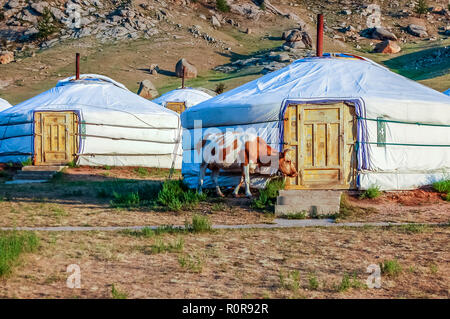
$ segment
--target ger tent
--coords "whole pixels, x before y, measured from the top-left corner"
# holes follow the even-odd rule
[[[445,91],[443,93],[449,96],[450,96],[450,88]]]
[[[272,146],[280,150],[287,148],[294,149],[288,153],[297,166],[299,177],[286,179],[286,188],[311,189],[366,189],[373,185],[385,190],[411,189],[443,178],[450,173],[450,97],[390,71],[386,68],[366,59],[343,54],[337,54],[298,60],[286,67],[236,88],[189,109],[181,115],[183,129],[183,174],[189,187],[196,187],[199,159],[195,147],[202,136],[208,133],[241,130],[254,132]],[[221,174],[219,182],[224,186],[235,186],[240,177],[230,174]],[[205,181],[205,186],[212,185],[209,176]]]
[[[8,108],[12,107],[12,105],[7,101],[1,98],[0,99],[0,112]]]
[[[180,127],[179,115],[139,96],[131,92],[123,85],[107,77],[93,74],[86,74],[76,80],[72,77],[59,81],[55,87],[11,108],[0,113],[0,162],[22,162],[31,158],[35,165],[59,165],[74,161],[81,165],[140,166],[167,168],[181,168]]]
[[[180,113],[186,109],[205,101],[213,97],[214,96],[214,92],[207,93],[205,89],[184,88],[180,88],[168,92],[153,100],[153,102]]]

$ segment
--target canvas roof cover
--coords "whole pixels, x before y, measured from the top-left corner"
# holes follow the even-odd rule
[[[193,163],[194,147],[198,141],[200,129],[194,129],[200,122],[204,133],[209,127],[221,130],[240,128],[244,129],[253,128],[271,145],[281,149],[283,141],[282,122],[284,111],[289,103],[327,103],[335,101],[344,101],[355,105],[358,121],[358,188],[367,188],[372,184],[376,184],[385,189],[402,189],[413,188],[441,177],[450,171],[450,97],[390,71],[384,67],[366,59],[342,55],[338,57],[330,56],[300,59],[285,67],[199,104],[181,114],[183,129],[183,158],[183,173],[189,185],[194,186],[198,163]],[[383,147],[377,147],[377,118],[386,119],[386,141]]]
[[[152,101],[156,103],[165,107],[167,102],[184,102],[186,108],[191,107],[205,101],[213,97],[213,96],[203,91],[197,89],[191,88],[180,88],[168,92],[153,100]]]
[[[12,105],[7,101],[1,98],[0,99],[0,112],[10,107],[12,107]]]
[[[34,141],[33,131],[34,127],[34,113],[38,111],[74,111],[78,116],[81,124],[80,129],[79,148],[78,152],[80,165],[142,166],[169,168],[173,166],[177,168],[181,167],[181,154],[179,141],[180,129],[179,115],[131,92],[123,85],[107,77],[94,74],[81,75],[81,80],[74,81],[73,77],[62,80],[53,88],[0,113],[0,162],[21,162],[33,155]]]

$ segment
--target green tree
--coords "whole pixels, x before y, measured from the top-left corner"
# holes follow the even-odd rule
[[[37,36],[38,40],[44,41],[48,39],[50,35],[58,31],[58,27],[53,16],[53,15],[48,8],[45,8],[41,16],[38,21],[37,26],[38,31]]]
[[[426,14],[428,11],[428,2],[427,4],[426,0],[418,0],[415,5],[414,10],[414,12],[420,15],[422,14]]]
[[[230,10],[230,8],[227,3],[226,0],[216,0],[216,6],[219,11],[225,12],[229,12]]]

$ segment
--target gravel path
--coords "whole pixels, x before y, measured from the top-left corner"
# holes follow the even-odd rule
[[[379,222],[343,222],[337,223],[332,219],[310,219],[298,220],[278,219],[274,219],[274,222],[269,224],[254,224],[232,225],[213,225],[212,229],[260,229],[283,228],[291,228],[314,227],[357,227],[372,226],[376,227],[395,226],[407,225],[413,223],[401,223]],[[0,230],[11,230],[34,231],[118,231],[128,229],[139,230],[145,227],[153,229],[160,227],[160,226],[144,226],[68,226],[46,227],[0,227]],[[445,225],[441,223],[425,223],[424,225],[436,226]],[[184,228],[181,224],[179,227]],[[418,223],[417,224],[422,225],[422,223]]]

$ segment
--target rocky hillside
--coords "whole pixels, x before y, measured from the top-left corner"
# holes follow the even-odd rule
[[[33,90],[41,90],[38,85],[49,86],[46,81],[53,83],[60,77],[73,74],[66,68],[74,61],[65,56],[83,48],[84,55],[94,62],[97,69],[101,66],[101,73],[119,77],[134,89],[139,81],[151,74],[158,87],[169,88],[177,85],[171,78],[174,65],[182,57],[188,58],[196,65],[203,80],[211,75],[210,70],[228,75],[248,69],[254,76],[281,68],[296,58],[314,53],[316,15],[323,12],[325,18],[325,50],[358,53],[366,56],[376,52],[396,54],[409,45],[428,46],[434,43],[438,46],[450,36],[450,10],[448,0],[423,1],[405,0],[380,0],[373,4],[355,0],[225,0],[221,1],[211,0],[0,0],[0,65],[0,79],[0,95],[7,90],[7,95],[14,91],[25,91],[24,87],[33,83]],[[421,61],[448,63],[449,49],[445,46],[428,58],[420,57]],[[156,68],[163,70],[157,75]]]

